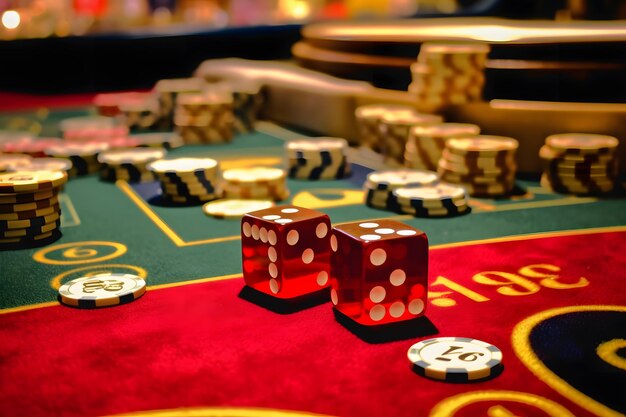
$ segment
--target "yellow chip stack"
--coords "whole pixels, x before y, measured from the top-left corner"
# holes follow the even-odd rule
[[[171,127],[173,122],[174,113],[178,95],[188,93],[200,93],[206,88],[207,84],[205,80],[201,78],[182,78],[180,79],[164,79],[157,82],[154,88],[154,90],[158,98],[160,111],[160,115],[167,127]]]
[[[415,126],[410,130],[404,153],[405,165],[410,168],[425,170],[436,171],[438,163],[441,158],[447,140],[456,137],[470,137],[480,134],[480,127],[474,124],[452,123],[442,123],[437,125],[425,126]]]
[[[234,122],[233,97],[231,92],[221,91],[206,91],[198,94],[182,94],[178,96],[174,119],[177,131],[187,144],[217,144],[230,142],[233,137]]]
[[[450,105],[457,105],[472,101],[481,100],[483,87],[485,82],[484,71],[489,45],[477,43],[444,43],[428,42],[421,45],[417,61],[411,66],[412,82],[409,87],[409,92],[416,96],[418,109],[427,112],[437,112]]]
[[[224,171],[222,178],[223,180],[222,185],[224,198],[235,199],[255,199],[279,201],[284,200],[289,197],[289,192],[286,181],[286,174],[284,170],[278,168],[260,167],[240,169],[229,169]]]
[[[567,194],[596,195],[610,193],[616,189],[618,173],[618,160],[615,153],[620,142],[615,137],[595,134],[568,133],[552,135],[546,138],[546,143],[540,150],[540,156],[544,162],[544,171],[540,184],[557,192]]]
[[[442,118],[436,115],[422,114],[414,110],[407,111],[403,110],[386,112],[381,118],[379,124],[381,143],[381,152],[384,158],[384,162],[391,167],[400,167],[404,165],[404,157],[405,147],[408,140],[410,129],[416,126],[425,126],[438,124],[443,122]]]
[[[370,104],[357,107],[355,111],[355,117],[359,135],[358,142],[354,143],[367,147],[378,152],[382,150],[382,143],[379,124],[383,115],[389,112],[400,111],[415,111],[414,107],[404,105],[386,104],[381,103],[379,104]]]
[[[443,181],[460,185],[464,187],[470,195],[478,197],[496,197],[510,194],[514,188],[516,171],[515,154],[519,145],[516,139],[500,136],[479,135],[474,137],[462,138],[455,138],[447,140],[446,147],[438,164],[438,173]]]

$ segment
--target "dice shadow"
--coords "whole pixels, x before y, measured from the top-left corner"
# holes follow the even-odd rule
[[[425,316],[423,316],[410,320],[375,326],[368,326],[357,323],[334,308],[333,311],[336,321],[352,333],[365,342],[372,344],[378,344],[409,339],[437,334],[439,331],[435,325]]]
[[[248,286],[244,286],[238,296],[242,299],[257,305],[275,313],[285,315],[295,313],[307,309],[321,305],[330,301],[329,288],[325,288],[307,295],[290,299],[279,299],[254,289]]]

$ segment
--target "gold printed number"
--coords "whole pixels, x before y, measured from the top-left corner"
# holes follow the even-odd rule
[[[453,291],[437,292],[429,291],[429,298],[433,298],[431,302],[433,305],[441,307],[450,307],[457,304],[456,300],[449,298],[443,296],[445,296],[455,292],[462,295],[475,302],[482,302],[489,301],[490,299],[482,295],[447,278],[439,275],[431,284],[431,286],[441,285]]]
[[[83,292],[89,294],[93,293],[99,290],[102,290],[110,292],[114,292],[122,290],[124,285],[123,282],[116,280],[109,280],[105,281],[101,280],[93,280],[91,281],[86,281],[83,285]]]
[[[442,356],[449,355],[458,355],[458,359],[462,361],[469,362],[475,361],[480,356],[484,356],[484,354],[479,352],[466,352],[464,353],[456,351],[464,349],[460,346],[450,346],[446,352],[442,353],[441,356],[436,358],[437,360],[449,362],[451,359]]]
[[[589,285],[589,281],[584,277],[580,277],[575,283],[569,283],[559,282],[560,275],[558,274],[561,270],[561,268],[557,266],[548,264],[533,264],[535,265],[530,265],[520,268],[518,272],[522,275],[531,278],[538,278],[541,286],[548,288],[561,290],[562,289],[569,289],[585,287]],[[548,271],[543,273],[541,270]]]
[[[472,279],[476,282],[481,284],[493,286],[498,286],[497,292],[503,295],[510,296],[524,296],[536,293],[540,290],[540,286],[525,278],[512,273],[497,271],[486,271],[474,275]]]

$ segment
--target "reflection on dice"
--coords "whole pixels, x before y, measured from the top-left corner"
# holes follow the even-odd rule
[[[293,206],[278,206],[249,213],[243,216],[241,224],[243,274],[246,285],[262,292],[281,299],[289,299],[313,293],[328,286],[330,269],[330,218],[325,214],[314,210]]]
[[[425,233],[408,225],[392,220],[381,219],[373,221],[334,225],[330,239],[331,251],[331,298],[334,308],[359,324],[371,326],[413,319],[423,314],[427,298],[428,252],[428,241]]]

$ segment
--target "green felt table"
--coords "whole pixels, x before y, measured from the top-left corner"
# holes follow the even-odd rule
[[[44,324],[28,314],[50,314],[56,326],[62,326],[56,320],[86,313],[58,305],[56,300],[59,284],[83,275],[110,271],[136,273],[146,278],[149,290],[144,297],[128,305],[105,309],[97,313],[100,320],[119,311],[129,314],[170,291],[177,291],[191,298],[203,288],[218,288],[226,284],[234,301],[243,303],[231,289],[242,287],[239,221],[212,218],[202,212],[201,206],[165,207],[151,203],[150,197],[158,193],[158,183],[132,184],[121,181],[110,183],[92,176],[70,179],[61,195],[63,237],[59,241],[41,248],[0,252],[0,327],[4,336],[20,338],[25,330],[14,323],[31,324],[35,334]],[[514,326],[524,319],[549,308],[582,305],[625,305],[624,294],[589,293],[579,289],[559,292],[555,289],[543,289],[541,294],[552,291],[545,299],[534,298],[531,306],[519,307],[524,314],[502,325],[502,335],[491,337],[469,318],[477,307],[470,303],[449,317],[462,317],[463,327],[446,327],[446,320],[438,320],[454,302],[437,300],[443,289],[474,301],[481,298],[467,292],[467,287],[493,301],[485,328],[497,328],[498,313],[524,297],[506,297],[506,291],[487,296],[472,276],[482,271],[515,269],[534,264],[554,264],[563,269],[573,266],[576,278],[623,252],[623,240],[619,240],[615,254],[594,252],[594,242],[601,236],[623,235],[626,230],[626,200],[620,196],[606,199],[553,194],[533,181],[518,180],[518,186],[523,192],[512,198],[496,200],[470,199],[471,214],[450,218],[415,218],[370,208],[363,204],[362,182],[370,167],[355,164],[352,177],[335,181],[309,181],[287,180],[291,195],[285,203],[313,208],[327,213],[333,223],[382,218],[393,218],[426,231],[435,258],[431,258],[432,317],[426,314],[444,336],[456,329],[466,336],[508,342]],[[33,403],[59,394],[62,398],[78,397],[76,408],[71,410],[55,403],[48,408],[26,407],[20,412],[4,403],[5,415],[64,415],[99,415],[182,407],[233,407],[225,415],[265,415],[259,409],[311,412],[334,415],[376,415],[382,408],[367,409],[356,405],[359,396],[350,395],[342,406],[320,404],[312,400],[278,402],[197,396],[160,402],[153,398],[126,408],[114,402],[94,408],[93,401],[83,407],[77,387],[61,394],[52,389],[30,391],[24,394]],[[225,145],[187,146],[169,151],[168,157],[200,156],[218,159],[222,168],[256,166],[282,166],[283,141],[301,134],[264,120],[256,132],[236,136],[233,142]],[[544,395],[560,406],[553,409],[538,401],[540,412],[532,407],[532,397],[499,397],[487,386],[437,383],[434,404],[450,396],[472,391],[493,392],[493,408],[508,401],[527,406],[526,415],[557,415],[561,407],[577,415],[617,415],[626,411],[613,404],[607,408],[594,408],[540,382],[527,389],[535,395]],[[6,112],[0,116],[0,127],[25,126],[39,130],[42,136],[56,135],[56,123],[62,118],[91,113],[92,109],[86,107],[32,112]],[[27,347],[9,347],[6,342],[0,342],[5,354],[0,353],[0,370],[16,369],[17,353],[32,354]],[[506,381],[507,372],[520,368],[520,375],[532,380],[539,378],[521,365],[518,353],[508,349],[510,368],[493,381]],[[467,263],[467,277],[456,281],[457,286],[441,279],[447,267],[463,271]],[[570,236],[585,243],[585,261],[578,262],[567,241]],[[38,370],[29,368],[14,375],[12,381],[35,381],[41,376]],[[410,380],[418,387],[430,381],[409,372],[402,355],[386,360],[402,362]],[[369,344],[355,337],[349,341],[354,345],[366,344],[368,352],[401,343]],[[518,381],[511,386],[494,386],[501,391],[527,391]],[[0,389],[0,399],[8,398],[10,381],[5,378]],[[425,407],[407,415],[435,415],[436,408]],[[623,276],[616,277],[607,288],[623,288]],[[397,348],[401,353],[420,337],[413,337]],[[262,307],[246,302],[246,308],[268,314]],[[394,416],[399,414],[391,405],[395,401],[392,396],[379,399],[388,402]],[[340,334],[350,332],[334,322],[328,323]],[[329,303],[306,311],[330,311]],[[470,252],[490,245],[496,252]],[[183,346],[174,341],[171,350],[182,351]],[[177,380],[178,374],[168,367],[172,382]],[[215,376],[227,371],[219,367],[211,371]],[[535,242],[546,242],[556,239],[542,249]],[[364,397],[374,388],[360,388]],[[519,289],[513,281],[504,286]],[[365,378],[371,369],[359,370]],[[505,405],[503,410],[515,410],[515,406]],[[238,406],[249,410],[237,414]],[[604,277],[588,276],[590,281]],[[478,256],[467,261],[470,253]],[[619,269],[612,273],[624,275]],[[625,361],[623,352],[617,356]]]

